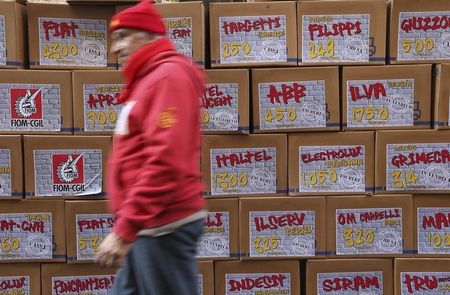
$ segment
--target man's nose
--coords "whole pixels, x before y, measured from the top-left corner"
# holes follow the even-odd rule
[[[121,49],[124,46],[122,46],[120,41],[113,41],[111,47],[111,52],[114,54],[118,54]]]

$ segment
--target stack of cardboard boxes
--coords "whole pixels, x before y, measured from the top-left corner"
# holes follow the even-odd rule
[[[236,3],[210,3],[195,2],[156,4],[166,23],[168,33],[178,50],[206,69],[208,84],[200,100],[203,137],[202,171],[209,211],[197,255],[199,266],[198,284],[203,295],[262,294],[442,294],[450,290],[450,130],[449,99],[450,51],[449,47],[450,3],[446,0],[337,0],[323,1]],[[105,165],[113,131],[121,106],[117,101],[124,87],[116,58],[108,52],[111,42],[107,29],[111,16],[134,1],[97,0],[90,6],[83,0],[76,0],[78,5],[65,5],[7,2],[0,2],[0,131],[0,290],[14,294],[108,294],[114,281],[115,269],[102,269],[92,263],[98,246],[114,225],[114,216],[108,212],[105,196]]]

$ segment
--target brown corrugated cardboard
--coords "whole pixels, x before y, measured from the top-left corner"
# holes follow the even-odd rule
[[[450,64],[440,64],[436,66],[435,72],[434,105],[433,111],[434,115],[434,127],[437,129],[450,129],[450,85],[448,82],[450,79]]]
[[[116,269],[110,268],[103,268],[93,264],[42,264],[41,269],[41,274],[42,294],[108,294],[111,290],[113,284],[115,280]]]
[[[286,158],[287,144],[286,135],[207,135],[203,137],[202,156],[202,165],[203,181],[205,181],[204,196],[216,197],[245,196],[263,196],[286,195],[287,191],[287,165]]]
[[[339,100],[339,73],[337,67],[319,67],[315,68],[294,68],[272,69],[257,69],[252,71],[252,96],[253,110],[252,125],[255,133],[285,132],[312,131],[336,131],[340,129]]]
[[[40,273],[40,264],[0,264],[0,284],[1,292],[6,295],[11,294],[11,295],[16,294],[39,295],[41,294]]]
[[[450,9],[450,2],[446,0],[392,0],[392,5],[390,25],[389,48],[390,64],[409,63],[437,63],[450,61],[450,41],[448,33],[449,26],[448,13]]]
[[[1,263],[34,261],[32,262],[64,262],[66,258],[64,203],[62,200],[6,200],[1,202],[2,214],[0,222],[2,229],[0,233],[0,238],[2,241],[0,256]]]
[[[65,205],[66,221],[67,258],[68,263],[92,263],[98,250],[98,248],[104,238],[110,233],[115,222],[115,217],[108,211],[107,201],[90,200],[88,201],[66,201]]]
[[[70,4],[83,4],[102,5],[115,5],[132,4],[137,3],[141,0],[65,0]]]
[[[109,22],[115,11],[114,6],[72,6],[61,4],[49,4],[31,3],[27,5],[28,13],[29,47],[30,68],[67,69],[117,69],[117,57],[108,50],[111,43],[110,35],[108,31]]]
[[[413,211],[414,233],[413,237],[414,243],[414,250],[416,250],[417,255],[421,257],[447,257],[450,253],[450,234],[449,230],[450,226],[450,198],[446,195],[415,195],[413,198],[414,204]]]
[[[410,192],[419,193],[450,193],[450,130],[423,130],[425,131],[413,130],[404,131],[377,131],[376,138],[376,193],[381,193],[385,192],[394,193],[406,193]]]
[[[409,195],[382,195],[378,196],[336,196],[327,198],[327,242],[328,257],[392,257],[408,255],[412,254],[413,245],[412,206],[412,197]]]
[[[202,235],[198,243],[197,252],[197,259],[218,260],[227,260],[238,259],[239,255],[239,203],[237,198],[231,198],[227,199],[207,199],[208,209],[208,213]]]
[[[333,133],[318,133],[289,134],[288,140],[289,144],[289,149],[288,162],[291,163],[289,167],[289,195],[302,195],[345,194],[356,194],[373,193],[374,179],[374,160],[375,156],[374,145],[374,132],[345,132]]]
[[[348,295],[363,294],[374,294],[393,295],[393,265],[392,260],[388,259],[328,259],[326,260],[311,260],[307,261],[306,272],[307,272],[306,279],[307,282],[306,295],[319,295],[340,293]]]
[[[4,70],[0,72],[0,92],[4,101],[3,105],[0,109],[0,133],[5,134],[73,134],[72,93],[71,73],[67,71],[13,70]]]
[[[25,188],[25,193],[26,197],[59,197],[78,198],[85,196],[103,197],[104,193],[105,165],[109,148],[111,144],[111,138],[107,136],[63,136],[55,137],[33,136],[24,136]]]
[[[27,30],[26,25],[26,6],[12,1],[0,1],[0,30],[2,33],[0,39],[0,68],[23,68],[27,66],[28,58],[26,34]]]
[[[155,6],[164,19],[167,30],[167,34],[174,43],[178,51],[193,59],[193,61],[202,66],[208,65],[209,55],[206,50],[207,37],[206,24],[206,18],[207,16],[205,6],[201,1],[194,1],[196,2],[174,3],[164,3],[156,4]]]
[[[201,262],[197,262],[198,270],[197,276],[198,288],[200,292],[199,294],[208,295],[208,294],[213,295],[214,295],[214,266],[212,261],[199,261]]]
[[[280,2],[252,3],[210,3],[210,31],[211,67],[231,67],[276,66],[295,66],[297,57],[296,14],[296,3],[288,1]]]
[[[394,266],[394,295],[421,294],[448,294],[448,290],[450,289],[449,279],[450,275],[450,259],[443,259],[445,258],[435,259],[416,258],[412,259],[395,259]]]
[[[74,126],[75,134],[82,135],[105,135],[112,134],[122,106],[117,100],[124,88],[124,83],[122,75],[120,71],[92,71],[74,71],[72,76],[73,80],[73,94]]]
[[[237,262],[229,261],[225,262],[221,261],[215,263],[215,295],[236,294],[262,294],[270,292],[273,294],[300,294],[300,276],[299,272],[300,268],[298,260],[284,260],[282,261],[255,261]]]
[[[386,23],[387,5],[385,0],[378,0],[344,1],[300,1],[297,6],[298,36],[298,53],[299,65],[338,64],[343,65],[354,64],[385,64],[386,30]]]
[[[284,197],[278,197],[276,198],[240,198],[240,225],[241,235],[240,240],[241,252],[244,256],[240,259],[277,258],[309,258],[325,256],[326,246],[326,219],[325,197],[306,197],[302,198]]]
[[[249,134],[249,71],[242,69],[223,69],[221,70],[206,70],[207,84],[202,98],[201,105],[203,107],[202,114],[202,132],[205,134],[235,134],[240,133]]]
[[[0,136],[0,199],[18,198],[22,198],[24,194],[23,191],[23,171],[22,148],[22,141],[20,136]]]
[[[431,129],[431,96],[432,82],[431,65],[398,65],[396,66],[345,67],[343,69],[342,88],[342,120],[344,130],[366,130],[389,129]]]

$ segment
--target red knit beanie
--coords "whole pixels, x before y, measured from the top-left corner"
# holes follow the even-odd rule
[[[166,30],[163,22],[161,17],[154,6],[150,0],[142,0],[141,2],[116,14],[112,18],[110,26],[110,30],[113,31],[121,28],[125,28],[136,29],[158,34],[162,35],[166,35]]]

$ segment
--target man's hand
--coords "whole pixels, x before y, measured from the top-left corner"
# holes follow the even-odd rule
[[[96,255],[95,261],[102,266],[111,267],[118,266],[122,266],[124,257],[127,254],[131,246],[131,244],[118,237],[114,233],[110,233],[102,242],[99,247],[99,250]]]

